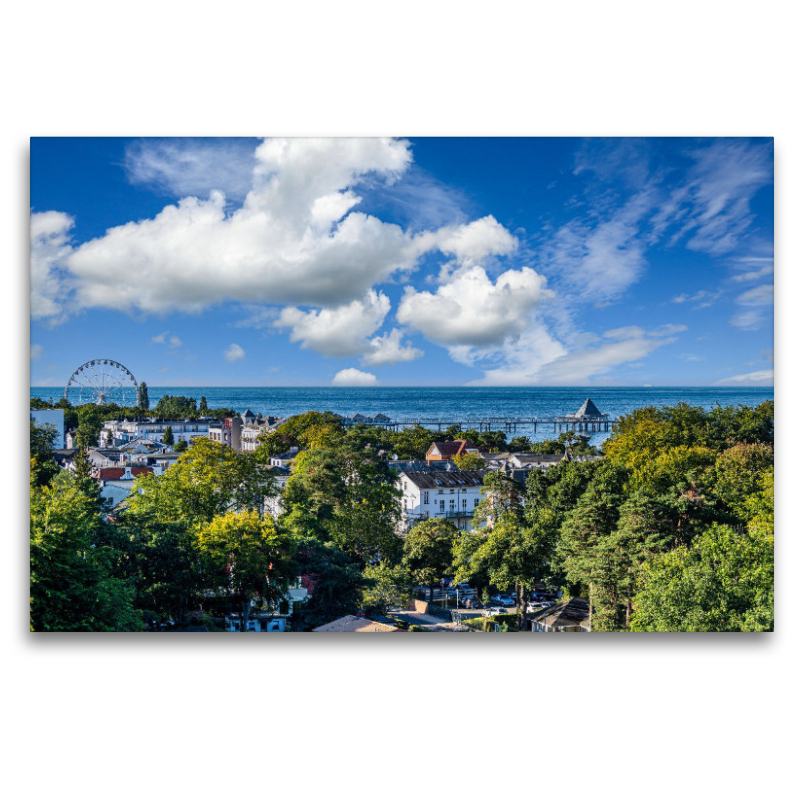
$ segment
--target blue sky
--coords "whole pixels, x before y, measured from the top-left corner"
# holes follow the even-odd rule
[[[75,366],[94,358],[114,358],[151,386],[434,385],[773,385],[773,145],[771,139],[374,139],[336,140],[33,138],[31,142],[31,383],[36,386],[63,386]]]

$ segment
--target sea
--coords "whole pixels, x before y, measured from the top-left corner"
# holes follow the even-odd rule
[[[163,395],[184,395],[198,399],[205,395],[209,407],[230,408],[242,413],[248,409],[258,414],[285,417],[311,410],[332,412],[349,417],[359,413],[367,417],[380,413],[394,419],[423,418],[445,420],[496,417],[554,417],[576,412],[587,398],[591,399],[602,413],[617,417],[644,406],[665,407],[683,402],[708,410],[715,406],[755,406],[774,397],[774,387],[413,387],[175,387],[147,387],[151,409]],[[554,437],[552,427],[540,426],[535,434],[532,427],[520,425],[514,435],[525,435],[535,442]],[[50,387],[31,387],[31,396],[48,401],[58,400],[63,394]],[[611,434],[597,431],[592,436],[592,444],[599,445]]]

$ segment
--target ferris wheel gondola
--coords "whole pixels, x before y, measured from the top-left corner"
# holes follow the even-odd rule
[[[132,373],[124,365],[110,359],[94,359],[83,364],[72,373],[65,387],[64,398],[76,405],[91,402],[99,405],[113,403],[123,406],[130,406],[138,403],[138,384]]]

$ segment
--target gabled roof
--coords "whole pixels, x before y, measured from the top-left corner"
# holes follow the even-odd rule
[[[123,480],[125,473],[125,468],[120,467],[99,468],[97,476],[99,480]],[[152,473],[152,467],[134,467],[129,470],[134,478],[144,473]]]
[[[549,464],[556,463],[564,459],[564,453],[554,454],[548,454],[542,455],[530,453],[517,453],[512,456],[519,464]]]
[[[561,627],[584,626],[588,627],[590,614],[588,601],[583,598],[577,597],[565,602],[558,603],[529,617],[535,621],[556,628]]]
[[[483,484],[483,478],[490,470],[461,470],[456,469],[449,471],[443,470],[433,472],[429,471],[407,472],[400,472],[400,478],[406,478],[419,488],[428,489],[461,488],[474,488]]]
[[[468,450],[477,450],[476,446],[467,440],[454,440],[456,441],[434,442],[429,449],[428,454],[435,447],[441,456],[446,457],[452,457]]]

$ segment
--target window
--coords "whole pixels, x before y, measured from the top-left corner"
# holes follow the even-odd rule
[[[423,504],[429,504],[429,493],[430,492],[427,491],[423,492]]]
[[[467,500],[466,498],[462,500],[462,507],[465,511],[467,507]]]
[[[478,507],[478,506],[480,502],[480,498],[475,498],[474,501],[474,507]]]
[[[450,510],[452,513],[455,509],[455,501],[454,499],[450,499],[449,508],[450,506]]]
[[[440,500],[439,503],[439,508],[442,513],[444,510],[445,505],[444,500]]]
[[[450,489],[450,493],[453,494],[455,493],[455,489]]]

